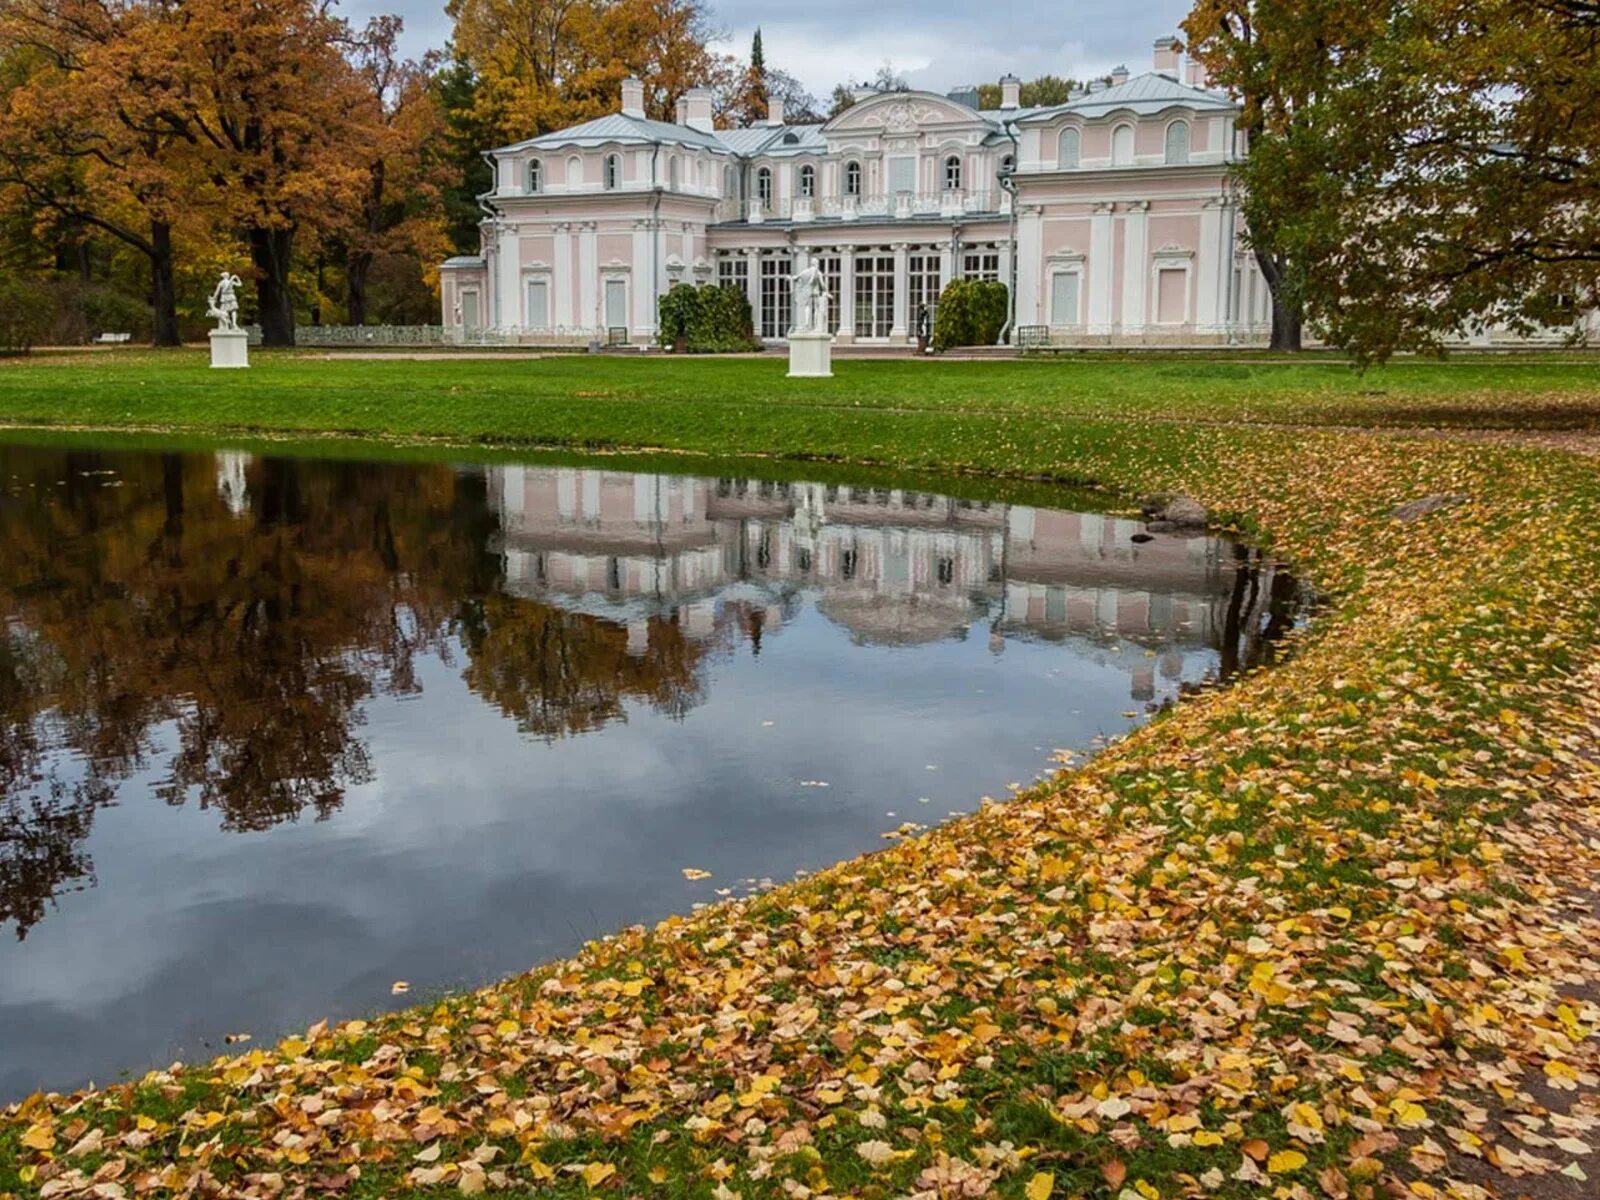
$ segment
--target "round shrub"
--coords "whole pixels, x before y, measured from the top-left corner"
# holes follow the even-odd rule
[[[957,279],[948,284],[940,294],[933,331],[932,346],[940,351],[956,347],[990,345],[996,342],[1008,318],[1009,310],[1009,293],[1005,284],[971,279]]]

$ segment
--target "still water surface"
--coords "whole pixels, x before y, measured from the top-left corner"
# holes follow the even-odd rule
[[[904,821],[932,824],[1048,769],[1052,751],[1124,732],[1182,690],[1265,660],[1294,615],[1295,581],[1259,556],[1215,537],[1143,536],[1140,524],[1093,514],[873,487],[630,474],[605,467],[463,466],[0,445],[0,1100],[216,1053],[230,1033],[266,1041],[323,1016],[351,1016],[393,1004],[392,983],[409,981],[410,996],[491,980],[569,951],[588,938],[871,850]]]

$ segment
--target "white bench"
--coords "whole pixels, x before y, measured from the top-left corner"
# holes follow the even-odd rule
[[[93,340],[93,344],[123,344],[131,341],[132,333],[124,332],[117,333],[109,332],[98,334]]]

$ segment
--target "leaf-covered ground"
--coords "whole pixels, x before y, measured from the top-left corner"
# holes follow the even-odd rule
[[[86,1095],[34,1097],[0,1116],[0,1193],[28,1197],[516,1194],[564,1197],[887,1197],[1480,1196],[1593,1197],[1600,1193],[1600,491],[1591,458],[1497,442],[1176,422],[1160,403],[1063,424],[1044,398],[1003,416],[968,397],[973,416],[812,414],[808,436],[759,420],[721,426],[721,449],[782,454],[819,450],[906,467],[928,465],[1093,480],[1119,491],[1183,490],[1270,540],[1331,597],[1286,664],[1185,703],[1055,782],[799,883],[595,943],[571,961],[391,1017],[315,1027],[283,1044]],[[700,449],[690,399],[639,424],[639,443]],[[1389,516],[1395,504],[1433,494],[1461,500],[1409,522]],[[1503,402],[1484,424],[1516,426],[1519,400]]]

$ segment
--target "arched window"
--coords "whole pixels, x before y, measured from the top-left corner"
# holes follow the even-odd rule
[[[1130,125],[1125,124],[1115,127],[1112,136],[1112,166],[1129,166],[1133,164],[1134,156],[1134,128]]]
[[[1189,162],[1191,138],[1189,122],[1183,120],[1175,120],[1166,129],[1165,160],[1168,165],[1181,165]]]
[[[680,186],[681,174],[680,159],[674,155],[668,157],[668,182],[671,189],[678,190]]]
[[[1076,127],[1066,127],[1061,130],[1058,137],[1058,169],[1074,169],[1080,167],[1081,153],[1081,133]]]
[[[529,161],[527,167],[527,190],[530,194],[539,193],[542,189],[542,163],[540,159],[534,158]]]
[[[806,198],[812,198],[815,194],[816,174],[815,167],[811,165],[805,165],[799,171],[799,196]]]
[[[603,185],[606,190],[614,190],[619,187],[621,179],[621,160],[619,155],[613,153],[606,156],[604,162],[604,168]]]
[[[583,159],[577,155],[572,155],[566,161],[566,185],[569,190],[574,190],[582,186],[584,182],[584,170]]]
[[[850,161],[845,165],[844,182],[844,195],[852,197],[859,197],[862,193],[862,167],[858,161]]]
[[[764,166],[758,169],[756,179],[756,186],[757,198],[762,205],[770,204],[772,197],[772,173],[770,168]]]
[[[947,191],[961,190],[962,185],[962,165],[960,157],[956,155],[950,155],[944,160],[943,169],[943,188]]]
[[[1015,172],[1015,159],[1013,155],[1008,153],[1002,157],[1000,164],[1000,174],[1007,177]]]

